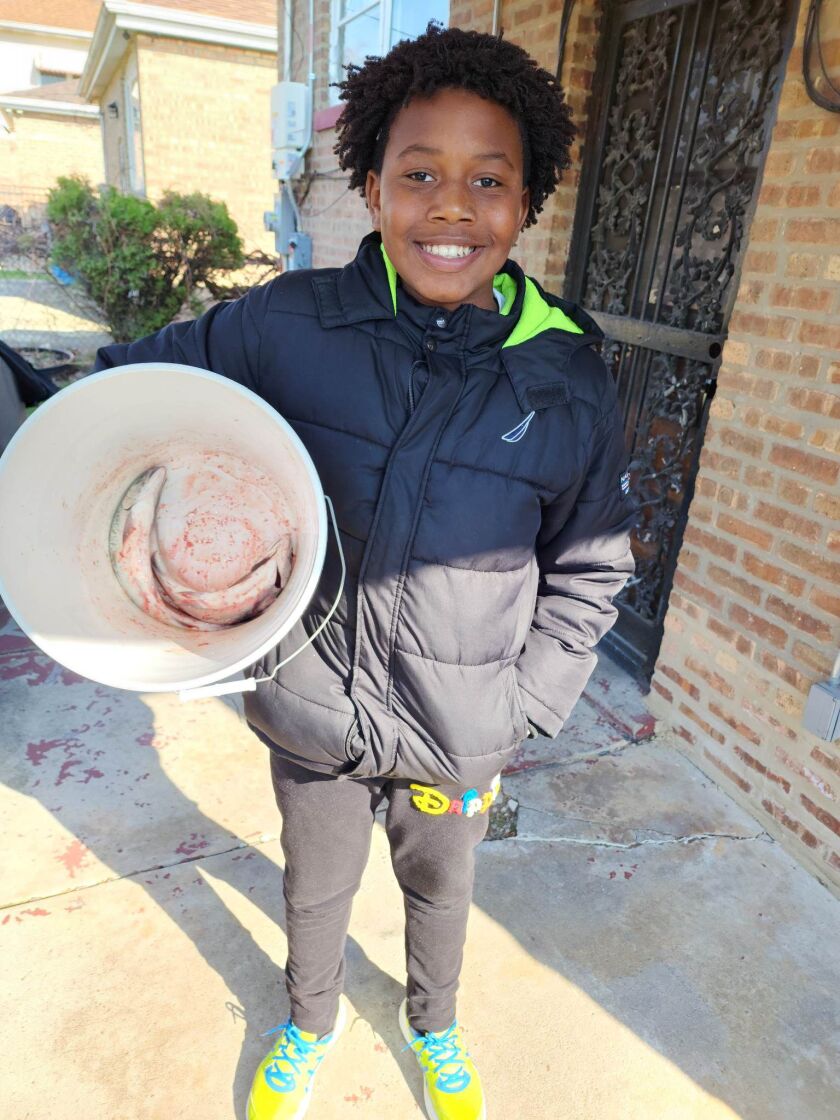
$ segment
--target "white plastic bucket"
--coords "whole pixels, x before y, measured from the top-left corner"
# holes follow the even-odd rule
[[[254,393],[216,374],[184,365],[145,362],[90,375],[63,390],[38,408],[14,436],[0,460],[0,596],[23,631],[54,660],[87,678],[123,689],[152,692],[178,691],[213,684],[240,671],[275,646],[301,616],[313,594],[323,569],[327,532],[325,498],[311,458],[288,422]],[[118,502],[131,482],[150,466],[164,464],[173,452],[209,450],[236,455],[278,482],[296,526],[295,561],[289,582],[272,605],[254,619],[216,632],[183,630],[161,624],[141,612],[123,592],[111,567],[108,543],[110,524]]]

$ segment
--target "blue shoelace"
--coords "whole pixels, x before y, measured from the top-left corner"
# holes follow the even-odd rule
[[[401,1049],[412,1049],[418,1055],[422,1054],[427,1057],[435,1075],[437,1089],[449,1093],[459,1092],[469,1085],[471,1077],[465,1066],[466,1054],[456,1032],[457,1022],[441,1034],[419,1034]],[[453,1067],[448,1073],[445,1067]]]
[[[311,1041],[303,1038],[294,1023],[290,1019],[269,1031],[263,1033],[263,1037],[280,1032],[286,1032],[281,1037],[273,1054],[271,1063],[265,1069],[265,1078],[271,1088],[280,1092],[290,1092],[295,1088],[296,1076],[303,1068],[310,1072],[308,1068],[310,1060],[314,1057],[319,1057],[318,1050],[323,1047],[324,1039]],[[287,1063],[292,1069],[282,1069],[279,1064],[283,1062]]]

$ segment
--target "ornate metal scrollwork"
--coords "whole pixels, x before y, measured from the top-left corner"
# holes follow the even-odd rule
[[[758,185],[781,48],[785,0],[697,0],[614,23],[619,40],[611,92],[601,108],[606,117],[587,250],[582,300],[588,308],[644,325],[644,347],[629,328],[626,339],[606,338],[601,352],[615,375],[625,414],[631,458],[631,484],[642,508],[633,541],[637,570],[618,600],[641,619],[661,623],[685,523],[705,422],[705,405],[714,387],[715,363],[683,357],[686,347],[674,344],[674,330],[725,336],[739,254],[743,251],[749,211]]]

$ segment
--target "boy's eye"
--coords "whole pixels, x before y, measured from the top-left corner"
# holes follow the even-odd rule
[[[408,173],[407,177],[412,180],[418,182],[425,182],[432,178],[431,177],[430,173],[423,171],[417,171]],[[419,179],[415,176],[427,176],[429,179]]]
[[[501,186],[502,184],[497,180],[487,175],[476,180],[482,187],[487,188],[495,186]]]

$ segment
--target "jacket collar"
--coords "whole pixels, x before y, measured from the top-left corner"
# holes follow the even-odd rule
[[[508,259],[493,284],[506,298],[502,314],[466,304],[449,314],[448,334],[461,335],[461,347],[471,351],[497,348],[523,413],[538,409],[569,399],[569,359],[579,348],[605,338],[594,319],[576,304],[547,293],[512,260]],[[354,259],[341,269],[313,275],[312,280],[321,324],[325,329],[376,320],[397,321],[417,338],[426,330],[436,309],[413,300],[398,284],[397,273],[384,250],[379,233],[375,231],[364,237]]]

